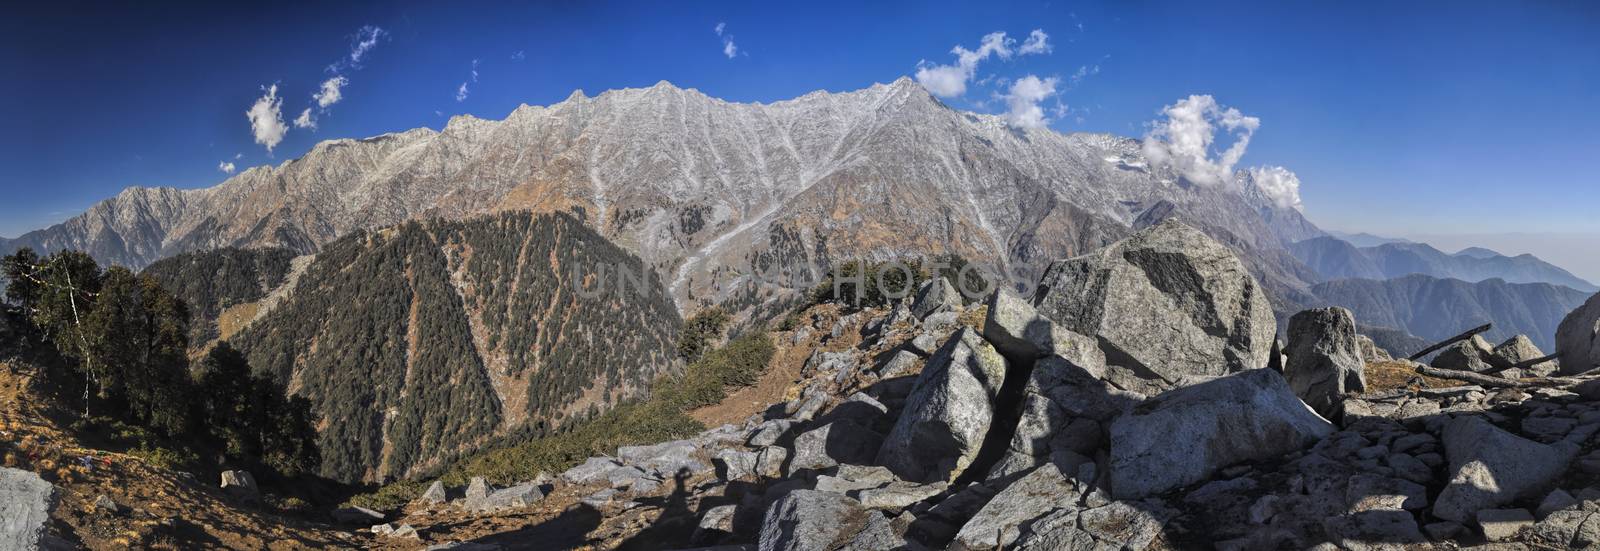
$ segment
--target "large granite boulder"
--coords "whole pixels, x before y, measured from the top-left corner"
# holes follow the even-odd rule
[[[1450,482],[1439,495],[1433,510],[1434,516],[1457,522],[1472,522],[1480,510],[1491,509],[1547,490],[1561,476],[1578,452],[1578,446],[1565,441],[1547,445],[1525,439],[1500,429],[1479,416],[1463,416],[1450,421],[1443,429],[1442,440],[1451,475]]]
[[[1044,463],[1004,488],[975,514],[959,531],[951,548],[967,550],[1012,548],[1025,524],[1046,515],[1061,505],[1074,503],[1079,494],[1073,481],[1062,474],[1054,464]]]
[[[863,507],[855,500],[840,494],[810,490],[796,490],[775,501],[767,508],[760,527],[759,551],[831,551],[840,547],[840,543],[849,542],[865,528],[874,512]]]
[[[1305,310],[1292,316],[1288,325],[1287,363],[1283,375],[1296,395],[1324,417],[1333,418],[1338,413],[1342,396],[1346,393],[1364,391],[1366,387],[1364,372],[1365,363],[1361,357],[1360,344],[1355,331],[1355,322],[1351,311],[1338,307]]]
[[[1507,365],[1513,365],[1547,356],[1527,336],[1519,334],[1507,340],[1494,348],[1492,353],[1499,363]],[[1541,376],[1552,374],[1559,368],[1556,361],[1545,361],[1528,367],[1524,370],[1526,374]]]
[[[54,506],[57,496],[54,486],[30,471],[0,467],[0,549],[16,549],[20,550],[35,549],[44,537],[50,510]]]
[[[1596,294],[1588,299],[1584,304],[1567,315],[1559,325],[1556,336],[1556,350],[1560,355],[1560,373],[1566,375],[1581,373],[1600,366],[1600,294]]]
[[[1073,332],[1097,338],[1110,369],[1125,371],[1170,387],[1186,376],[1215,376],[1267,366],[1277,326],[1264,288],[1254,279],[1236,256],[1227,248],[1196,229],[1170,219],[1097,252],[1051,264],[1034,295],[1034,303],[1041,314]]]
[[[1027,360],[1056,355],[1091,370],[1098,377],[1103,376],[1105,357],[1094,338],[1073,332],[1040,315],[1033,305],[1008,290],[999,289],[986,302],[987,312],[982,335],[1003,355],[1014,360]]]
[[[1204,480],[1220,469],[1239,462],[1279,456],[1310,445],[1334,431],[1334,426],[1303,404],[1278,373],[1269,369],[1257,369],[1221,377],[1168,392],[1148,400],[1110,423],[1110,473],[1112,494],[1118,499],[1135,499]]]
[[[918,378],[899,418],[880,448],[876,463],[887,467],[902,479],[917,482],[950,481],[963,472],[975,457],[987,434],[995,413],[994,404],[1006,376],[1006,362],[994,348],[969,328],[961,328],[929,360]]]
[[[1495,368],[1498,361],[1494,359],[1491,345],[1479,335],[1475,335],[1470,338],[1451,344],[1439,352],[1430,363],[1433,367],[1460,371],[1483,372]]]

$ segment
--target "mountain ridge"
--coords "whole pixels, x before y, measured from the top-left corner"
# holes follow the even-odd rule
[[[457,219],[498,211],[570,212],[645,260],[670,281],[684,310],[717,301],[750,282],[757,263],[797,278],[844,257],[955,252],[1023,279],[1034,278],[1049,259],[1073,256],[1124,236],[1142,213],[1161,201],[1171,202],[1190,220],[1225,229],[1253,248],[1275,248],[1323,233],[1295,210],[1271,204],[1247,181],[1240,188],[1199,186],[1184,180],[1168,167],[1150,166],[1135,138],[1010,127],[998,116],[956,111],[936,99],[908,78],[849,92],[818,91],[771,103],[732,103],[661,81],[652,87],[609,90],[591,98],[579,91],[549,106],[521,105],[499,121],[458,114],[439,130],[421,128],[358,139],[326,140],[298,158],[246,170],[209,189],[130,188],[66,222],[1,243],[0,247],[79,248],[110,262],[139,266],[173,254],[231,246],[280,246],[306,254],[351,231],[434,217]]]
[[[1600,288],[1562,268],[1529,254],[1506,256],[1482,247],[1470,247],[1452,254],[1423,243],[1389,243],[1368,247],[1360,247],[1336,237],[1324,236],[1291,244],[1287,249],[1327,280],[1350,278],[1377,279],[1393,279],[1416,273],[1471,282],[1500,278],[1512,283],[1549,283],[1593,293]]]

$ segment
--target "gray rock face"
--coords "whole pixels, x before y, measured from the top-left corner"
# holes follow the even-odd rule
[[[1365,362],[1361,358],[1360,343],[1357,337],[1353,315],[1345,308],[1331,307],[1302,311],[1291,317],[1288,327],[1287,363],[1284,367],[1284,377],[1297,396],[1325,417],[1332,418],[1338,413],[1341,399],[1345,393],[1364,391],[1366,387],[1364,373]]]
[[[1491,346],[1480,336],[1476,335],[1469,339],[1452,344],[1441,351],[1431,362],[1431,366],[1443,369],[1477,372],[1487,371],[1493,368]]]
[[[1134,499],[1203,480],[1222,468],[1243,461],[1277,456],[1308,446],[1334,431],[1334,427],[1301,402],[1278,373],[1267,369],[1257,369],[1222,377],[1155,396],[1110,424],[1110,472],[1112,493],[1119,499]]]
[[[946,279],[941,277],[927,282],[919,289],[911,306],[911,312],[917,319],[925,319],[929,316],[938,313],[955,311],[960,309],[963,303],[961,293]]]
[[[769,506],[763,518],[759,540],[759,551],[833,551],[835,542],[847,541],[863,528],[870,512],[853,499],[838,494],[808,490],[798,490],[789,493]]]
[[[1104,370],[1105,358],[1094,338],[1073,332],[1040,315],[1033,305],[1005,289],[1000,289],[987,300],[987,313],[982,335],[1002,354],[1011,358],[1040,358],[1051,355],[1057,355],[1085,368],[1100,377]]]
[[[525,507],[535,503],[545,496],[537,483],[528,482],[511,487],[489,491],[485,494],[480,495],[476,492],[469,491],[468,496],[461,501],[461,506],[468,511],[479,512],[486,512],[518,507]]]
[[[792,458],[788,468],[791,474],[804,469],[822,469],[841,464],[863,464],[870,463],[883,442],[883,437],[849,419],[840,419],[804,433],[795,438]]]
[[[1494,348],[1492,354],[1499,362],[1508,366],[1542,357],[1547,355],[1541,350],[1525,335],[1516,335]],[[1526,369],[1529,374],[1543,376],[1553,373],[1559,368],[1556,361],[1546,361],[1532,366]]]
[[[1196,229],[1169,219],[1095,253],[1051,264],[1033,298],[1040,313],[1075,333],[1097,337],[1110,365],[1125,369],[1139,376],[1172,385],[1185,376],[1214,376],[1267,366],[1277,326],[1264,290],[1228,248]]]
[[[1547,445],[1528,440],[1502,430],[1477,416],[1455,418],[1444,427],[1442,439],[1452,476],[1449,483],[1438,497],[1432,513],[1439,518],[1466,523],[1473,521],[1478,511],[1492,508],[1544,491],[1563,473],[1578,451],[1575,445],[1565,442]]]
[[[1078,495],[1074,484],[1050,462],[1034,469],[1002,490],[971,518],[957,534],[955,547],[959,549],[997,549],[1010,548],[1021,533],[1021,528],[1025,523],[1044,516],[1063,504],[1072,503]]]
[[[57,496],[54,487],[34,473],[17,469],[0,467],[0,549],[15,549],[24,550],[36,548],[45,534],[45,529],[49,519],[49,512],[56,502]]]
[[[1583,305],[1567,315],[1559,325],[1556,336],[1556,350],[1560,355],[1560,372],[1567,375],[1581,373],[1600,365],[1600,294],[1596,294],[1588,299]]]
[[[730,481],[744,479],[755,475],[758,456],[758,452],[730,449],[724,449],[717,452],[713,457],[713,463],[722,479]]]
[[[973,460],[982,444],[994,415],[993,403],[1005,379],[1006,363],[996,350],[970,329],[963,328],[935,353],[919,376],[900,416],[878,453],[876,462],[888,468],[903,479],[915,482],[948,481],[959,475]]]

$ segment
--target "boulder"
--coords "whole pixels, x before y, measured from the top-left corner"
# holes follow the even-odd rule
[[[776,444],[797,422],[787,419],[774,419],[762,422],[752,430],[746,444],[755,447],[762,447]]]
[[[1589,298],[1584,304],[1567,315],[1558,326],[1556,337],[1556,352],[1560,354],[1560,374],[1567,375],[1582,373],[1600,365],[1600,292]]]
[[[749,478],[755,475],[758,453],[751,451],[743,451],[732,449],[723,449],[716,453],[711,460],[718,471],[718,476],[727,481],[739,480]]]
[[[863,489],[850,492],[851,496],[856,498],[863,506],[874,509],[899,510],[940,494],[948,489],[948,485],[942,481],[930,484],[919,484],[901,481],[896,481],[882,487]]]
[[[1518,531],[1536,524],[1533,515],[1524,509],[1488,509],[1477,512],[1476,518],[1486,540],[1493,542],[1505,541],[1511,539]]]
[[[259,489],[253,477],[248,471],[238,470],[230,470],[221,472],[220,486],[224,494],[237,499],[251,501],[259,498]]]
[[[1309,446],[1334,431],[1334,427],[1299,400],[1279,374],[1269,369],[1255,369],[1195,384],[1156,396],[1110,423],[1110,473],[1112,494],[1118,499],[1135,499],[1204,480],[1220,469],[1244,461],[1275,457]]]
[[[1169,219],[1095,253],[1053,263],[1042,278],[1033,300],[1040,313],[1070,331],[1097,338],[1109,368],[1121,369],[1163,385],[1173,385],[1186,376],[1215,376],[1267,366],[1277,327],[1266,292],[1228,248],[1188,225]]]
[[[419,499],[421,502],[431,505],[437,505],[442,504],[448,501],[448,495],[447,490],[441,481],[436,480],[423,492]]]
[[[1360,351],[1360,356],[1363,362],[1368,364],[1392,361],[1394,359],[1390,353],[1377,345],[1371,338],[1363,334],[1358,334],[1357,339],[1358,347]]]
[[[1095,549],[1108,547],[1135,550],[1146,549],[1160,533],[1162,528],[1173,515],[1172,511],[1152,501],[1139,502],[1115,502],[1079,513],[1079,524],[1083,531],[1101,542]]]
[[[871,463],[875,454],[884,441],[882,436],[849,419],[840,419],[804,433],[795,438],[789,469],[791,474],[804,469],[823,469],[844,463],[857,465]]]
[[[904,350],[897,350],[877,373],[880,378],[886,379],[908,375],[921,364],[921,357],[911,352]]]
[[[919,375],[900,416],[879,450],[876,463],[887,467],[902,479],[917,482],[950,481],[963,472],[975,457],[987,434],[994,415],[994,404],[1006,376],[1006,361],[971,328],[962,328],[928,360],[927,365]]]
[[[473,477],[469,479],[469,483],[464,496],[464,500],[479,500],[486,499],[493,490],[492,486],[488,483],[484,477]]]
[[[918,291],[912,303],[911,312],[917,319],[925,319],[934,314],[959,310],[962,306],[962,298],[960,292],[946,279],[942,277],[924,283]]]
[[[972,517],[958,532],[953,549],[998,549],[1011,548],[1020,534],[1024,524],[1044,516],[1062,504],[1073,503],[1078,495],[1073,482],[1065,476],[1052,463],[1045,463],[1004,488]]]
[[[1433,367],[1452,370],[1478,372],[1488,371],[1496,366],[1491,362],[1492,350],[1488,343],[1479,335],[1475,335],[1469,339],[1454,343],[1440,351],[1430,363]]]
[[[1565,470],[1577,453],[1577,446],[1567,442],[1546,445],[1522,438],[1498,428],[1479,416],[1463,416],[1450,421],[1443,429],[1443,443],[1452,475],[1448,484],[1437,498],[1432,514],[1439,518],[1465,523],[1473,521],[1478,511],[1497,507],[1521,498],[1537,495],[1548,489]]]
[[[530,506],[543,498],[544,494],[538,484],[531,482],[527,482],[515,486],[491,491],[485,496],[478,498],[468,498],[463,500],[462,505],[467,511],[482,512],[491,512],[505,509]]]
[[[1040,315],[1032,305],[1004,288],[995,292],[987,301],[987,313],[982,334],[1003,356],[1016,360],[1034,359],[1057,355],[1087,369],[1098,377],[1103,377],[1105,358],[1094,338],[1073,332]]]
[[[592,457],[581,464],[573,467],[560,475],[561,479],[571,484],[587,484],[606,480],[610,471],[621,467],[620,463],[610,458],[598,457]]]
[[[1493,348],[1492,354],[1500,364],[1507,365],[1512,365],[1546,356],[1526,335],[1517,335]],[[1524,371],[1537,376],[1544,376],[1554,373],[1559,367],[1556,361],[1547,361],[1532,365]]]
[[[760,477],[775,478],[782,475],[784,465],[789,454],[787,449],[779,446],[767,446],[758,451],[755,472]]]
[[[45,534],[50,512],[57,500],[57,493],[53,485],[31,472],[18,469],[0,467],[0,549],[34,549],[40,545]]]
[[[1324,417],[1335,418],[1340,411],[1341,398],[1347,393],[1364,391],[1366,387],[1364,372],[1365,363],[1362,359],[1353,316],[1349,310],[1338,307],[1305,310],[1292,316],[1288,324],[1287,363],[1282,374],[1298,397]]]
[[[737,510],[737,505],[720,505],[707,510],[702,514],[699,524],[691,535],[691,542],[698,544],[711,544],[733,535],[734,531],[734,521]]]
[[[838,494],[808,490],[797,490],[788,493],[768,507],[762,520],[758,547],[760,551],[833,551],[835,542],[849,541],[867,525],[870,512],[853,499]]]

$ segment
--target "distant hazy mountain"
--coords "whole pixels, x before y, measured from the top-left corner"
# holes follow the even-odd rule
[[[1339,305],[1350,309],[1361,324],[1400,329],[1431,341],[1447,338],[1475,326],[1492,322],[1496,326],[1485,337],[1497,342],[1524,333],[1543,349],[1552,351],[1556,327],[1565,316],[1588,298],[1590,293],[1546,283],[1509,283],[1500,279],[1472,282],[1419,275],[1411,275],[1389,280],[1343,279],[1313,285],[1312,291],[1325,305]]]
[[[1585,291],[1595,291],[1599,288],[1561,268],[1528,254],[1508,257],[1485,248],[1469,248],[1455,254],[1447,254],[1429,245],[1418,243],[1391,243],[1370,247],[1359,247],[1335,237],[1324,236],[1295,243],[1287,248],[1298,259],[1327,280],[1350,278],[1385,279],[1417,274],[1472,282],[1499,279],[1514,283],[1549,283]]]
[[[1068,134],[1010,126],[1001,117],[951,110],[909,78],[852,92],[817,92],[774,103],[734,104],[662,82],[650,88],[608,91],[592,98],[579,92],[552,106],[521,106],[500,122],[457,115],[440,131],[424,128],[361,139],[324,141],[298,160],[244,170],[212,189],[132,188],[65,222],[0,244],[2,248],[83,249],[102,260],[138,267],[177,253],[231,246],[280,246],[307,254],[350,232],[431,217],[457,219],[503,210],[569,211],[661,272],[681,304],[720,300],[743,286],[756,268],[802,274],[845,257],[953,252],[1025,278],[1036,277],[1048,261],[1087,252],[1128,234],[1135,220],[1162,201],[1194,223],[1223,230],[1248,247],[1266,249],[1324,234],[1295,210],[1277,205],[1246,177],[1236,186],[1199,186],[1144,158],[1139,140],[1104,134]]]
[[[1369,247],[1393,243],[1409,243],[1413,241],[1401,238],[1395,238],[1376,235],[1364,232],[1354,233],[1349,233],[1337,231],[1327,231],[1328,234],[1348,242],[1358,247]]]

